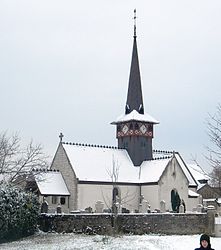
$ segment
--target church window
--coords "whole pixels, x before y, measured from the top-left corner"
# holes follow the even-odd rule
[[[65,204],[65,197],[61,197],[60,200],[60,204],[63,205]]]
[[[57,204],[57,196],[52,196],[52,204]]]
[[[121,127],[118,123],[117,128],[118,133],[121,129]]]
[[[129,128],[131,130],[133,130],[133,124],[131,122]]]
[[[149,131],[151,131],[152,133],[153,129],[153,125],[151,124],[149,124],[148,127],[149,127]]]
[[[137,122],[135,125],[135,130],[138,130],[139,128],[139,126]]]

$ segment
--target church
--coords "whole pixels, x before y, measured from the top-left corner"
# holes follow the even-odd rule
[[[109,146],[85,144],[70,142],[65,142],[62,133],[60,135],[60,141],[52,162],[50,170],[45,172],[44,181],[38,183],[40,194],[46,198],[49,205],[49,210],[53,211],[59,203],[64,212],[84,211],[89,209],[94,212],[98,212],[97,206],[98,204],[106,211],[112,211],[114,203],[118,207],[118,211],[139,212],[142,202],[146,201],[149,211],[159,211],[163,203],[167,212],[176,211],[172,202],[174,196],[179,197],[179,201],[184,203],[186,211],[192,211],[200,203],[202,203],[200,195],[197,192],[197,181],[192,174],[186,163],[178,152],[163,151],[155,150],[152,146],[154,135],[154,126],[160,123],[145,111],[143,100],[142,88],[137,47],[136,22],[134,24],[133,47],[126,104],[124,114],[115,119],[111,124],[116,126],[117,147]]]

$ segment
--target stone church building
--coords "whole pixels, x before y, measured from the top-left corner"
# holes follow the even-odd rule
[[[197,189],[197,181],[193,176],[188,166],[178,152],[160,151],[153,149],[152,144],[154,136],[154,126],[159,123],[155,118],[145,112],[143,101],[142,89],[137,47],[136,23],[134,29],[132,58],[129,79],[127,98],[125,106],[125,113],[112,122],[112,125],[116,126],[117,147],[96,145],[83,144],[63,141],[63,136],[61,133],[59,144],[51,165],[50,178],[48,183],[54,180],[53,185],[56,188],[52,188],[47,192],[45,188],[42,195],[46,197],[51,209],[55,208],[59,202],[62,207],[62,211],[69,212],[90,209],[97,211],[96,204],[100,204],[107,211],[113,208],[113,203],[124,211],[136,212],[140,210],[141,204],[145,201],[150,211],[159,211],[163,204],[165,211],[174,211],[171,201],[175,195],[179,196],[180,202],[184,200],[186,211],[192,211],[200,202],[200,196],[196,193]],[[56,177],[60,182],[59,186],[56,186]],[[45,186],[49,185],[46,181]],[[55,180],[53,175],[56,175]]]

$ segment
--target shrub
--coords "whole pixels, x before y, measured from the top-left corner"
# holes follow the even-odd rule
[[[25,192],[17,188],[5,184],[1,184],[0,187],[0,242],[10,240],[17,239],[21,237],[30,235],[34,233],[36,229],[39,211],[39,204],[37,198],[34,194]]]

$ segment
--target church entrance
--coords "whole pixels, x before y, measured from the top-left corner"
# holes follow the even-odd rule
[[[181,201],[178,191],[176,189],[172,189],[171,194],[171,200],[172,210],[173,212],[177,212],[178,214],[179,210],[179,207],[181,203]]]

